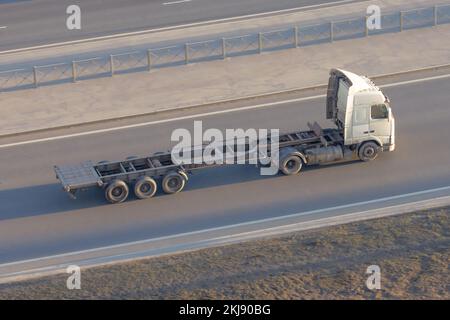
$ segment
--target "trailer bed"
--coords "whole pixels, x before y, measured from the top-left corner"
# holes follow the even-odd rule
[[[86,188],[94,186],[102,186],[102,181],[98,173],[95,169],[94,165],[92,161],[87,161],[77,165],[71,165],[55,166],[54,168],[56,175],[57,179],[59,179],[64,189],[68,192],[78,189]]]
[[[100,187],[109,183],[115,179],[122,179],[127,182],[134,181],[141,176],[146,175],[155,178],[162,177],[170,171],[180,169],[184,171],[190,172],[204,168],[218,166],[224,164],[208,164],[204,163],[196,164],[177,165],[172,162],[170,151],[158,153],[150,156],[138,157],[132,157],[122,161],[103,162],[95,163],[91,161],[87,161],[77,165],[66,165],[54,167],[57,179],[61,181],[64,190],[73,195],[77,190],[96,186]],[[311,124],[307,123],[311,130],[303,131],[297,131],[283,134],[279,136],[279,148],[290,146],[294,147],[305,145],[326,145],[343,141],[342,133],[337,129],[322,129],[317,123]],[[224,153],[230,147],[224,146]]]

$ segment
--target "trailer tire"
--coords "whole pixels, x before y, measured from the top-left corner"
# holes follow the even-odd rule
[[[361,145],[358,151],[358,156],[361,160],[366,162],[375,160],[377,157],[379,153],[379,146],[376,142],[370,141],[366,142]]]
[[[127,198],[129,194],[129,190],[128,186],[124,181],[120,180],[115,180],[109,184],[106,188],[105,192],[105,196],[108,201],[113,204],[118,203],[124,202]]]
[[[145,199],[150,198],[154,196],[157,190],[157,184],[153,178],[147,176],[143,176],[137,180],[134,186],[134,192],[137,198],[141,199]]]
[[[283,158],[280,164],[280,169],[284,175],[294,175],[300,172],[301,169],[303,165],[303,161],[302,160],[299,156],[295,155],[290,155],[284,158]]]
[[[170,172],[163,178],[162,183],[162,187],[164,192],[168,194],[172,194],[180,192],[184,187],[186,183],[186,179],[180,173],[176,172]]]

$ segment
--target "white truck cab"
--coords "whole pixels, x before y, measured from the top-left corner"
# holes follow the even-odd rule
[[[395,120],[391,108],[389,99],[371,80],[366,77],[357,75],[350,72],[338,69],[332,69],[330,73],[329,83],[327,97],[326,111],[327,119],[333,119],[336,124],[344,133],[344,145],[359,148],[364,144],[375,144],[383,151],[393,151],[395,148]],[[374,151],[369,148],[368,153]]]

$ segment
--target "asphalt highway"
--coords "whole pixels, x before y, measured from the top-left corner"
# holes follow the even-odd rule
[[[170,235],[314,210],[430,189],[450,186],[450,108],[450,80],[444,78],[384,88],[385,92],[389,95],[396,118],[397,130],[396,152],[383,154],[375,161],[370,163],[356,162],[318,167],[305,168],[299,176],[260,176],[257,168],[250,166],[233,166],[204,170],[192,176],[183,192],[175,195],[159,195],[152,199],[142,201],[133,198],[122,204],[112,205],[106,203],[101,190],[91,190],[80,194],[77,200],[70,199],[62,190],[54,176],[52,166],[89,160],[118,160],[131,155],[144,155],[170,148],[171,132],[177,128],[193,129],[193,119],[185,119],[84,136],[0,148],[0,263],[15,261]],[[204,128],[278,128],[282,131],[305,129],[307,121],[317,120],[324,127],[332,124],[324,119],[325,99],[321,97],[303,101],[200,117],[194,120],[203,120]],[[279,96],[280,101],[287,97]]]
[[[75,2],[68,0],[0,0],[0,51],[75,40],[121,33],[196,23],[200,22],[256,15],[284,10],[318,7],[359,1],[349,0],[279,0],[275,1],[267,0],[194,0],[176,1],[160,0],[84,0],[76,1],[81,10],[81,30],[67,30],[66,25],[66,8]]]

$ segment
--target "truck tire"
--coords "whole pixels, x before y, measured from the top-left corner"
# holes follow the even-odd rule
[[[164,192],[168,194],[171,194],[179,192],[184,188],[186,181],[186,179],[180,173],[176,172],[170,172],[163,178],[162,183],[162,187]]]
[[[379,148],[378,144],[372,141],[368,141],[370,142],[366,142],[361,145],[358,151],[358,156],[361,160],[366,162],[368,161],[372,161],[376,159],[379,153]]]
[[[118,203],[124,202],[127,198],[129,194],[129,189],[127,185],[124,181],[120,180],[115,180],[109,184],[106,188],[105,192],[105,196],[108,201],[113,204]]]
[[[280,169],[284,175],[294,175],[300,172],[301,169],[303,164],[302,160],[299,156],[295,155],[288,155],[288,156],[282,159],[280,165]]]
[[[137,198],[141,199],[145,199],[150,198],[154,196],[157,190],[157,184],[154,179],[151,178],[147,176],[143,176],[137,180],[134,186],[134,192]]]

